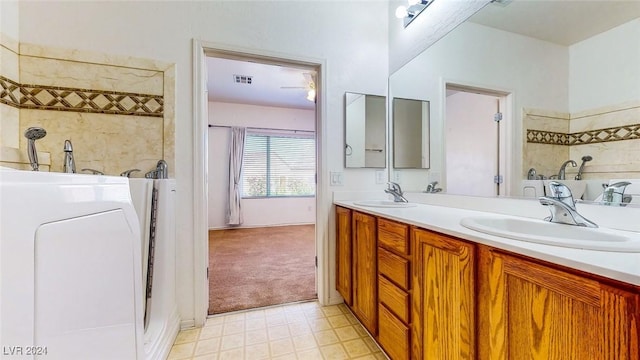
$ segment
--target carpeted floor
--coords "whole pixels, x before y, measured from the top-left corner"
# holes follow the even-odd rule
[[[316,299],[315,278],[315,225],[297,225],[292,226],[240,229],[214,230],[209,232],[209,314],[214,314],[312,299]]]

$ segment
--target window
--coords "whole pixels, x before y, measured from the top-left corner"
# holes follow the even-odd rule
[[[254,134],[247,134],[245,141],[242,175],[242,198],[271,197],[292,197],[315,196],[315,141],[313,137],[298,136]]]

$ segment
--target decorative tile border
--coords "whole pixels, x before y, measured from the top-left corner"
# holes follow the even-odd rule
[[[526,139],[528,143],[534,143],[558,145],[577,145],[628,140],[640,139],[640,124],[634,124],[621,126],[566,134],[562,133],[543,131],[539,130],[527,129]]]
[[[162,95],[152,95],[121,92],[59,87],[20,84],[0,75],[0,102],[12,106],[22,109],[32,109],[65,111],[125,115],[160,117],[164,117],[164,99]]]

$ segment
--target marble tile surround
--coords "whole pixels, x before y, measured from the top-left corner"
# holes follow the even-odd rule
[[[15,53],[20,77],[11,79],[7,75],[15,75],[14,71],[4,70],[5,66],[0,67],[0,76],[18,86],[12,94],[19,93],[18,104],[5,93],[0,108],[2,119],[0,134],[0,146],[17,148],[26,154],[26,139],[21,135],[29,126],[41,126],[47,130],[47,136],[37,142],[38,150],[50,154],[50,171],[62,171],[64,139],[70,139],[73,143],[77,170],[92,168],[110,175],[119,175],[122,171],[135,168],[140,169],[133,177],[143,177],[144,173],[154,168],[158,160],[165,159],[169,165],[170,176],[174,176],[175,118],[175,64],[168,64],[156,61],[68,49],[51,48],[32,44],[18,44],[19,53]],[[5,44],[6,36],[1,36],[3,56],[7,49],[17,47],[13,43]]]
[[[529,167],[534,167],[538,173],[548,176],[556,173],[563,162],[571,158],[580,164],[582,156],[591,155],[594,159],[585,165],[584,179],[633,178],[640,178],[640,101],[633,101],[572,114],[565,114],[541,110],[524,109],[523,114],[524,123],[523,178],[526,178]],[[533,136],[541,137],[543,132],[554,132],[566,135],[556,137],[546,134],[546,138],[541,142],[530,141]],[[577,168],[568,167],[567,178],[572,178],[577,172]]]

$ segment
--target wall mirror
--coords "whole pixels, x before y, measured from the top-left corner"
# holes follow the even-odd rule
[[[345,163],[345,168],[385,168],[387,155],[386,146],[386,96],[380,96],[347,92],[345,95],[345,143],[344,147]]]
[[[522,196],[522,187],[529,168],[535,167],[539,174],[550,176],[556,174],[564,162],[571,159],[577,162],[579,166],[566,168],[567,179],[574,179],[583,157],[591,156],[593,160],[585,164],[584,181],[640,178],[640,159],[637,155],[640,139],[622,138],[640,124],[637,114],[640,109],[640,42],[640,2],[621,1],[538,1],[514,0],[505,6],[491,3],[390,76],[389,83],[389,97],[429,99],[432,105],[430,111],[431,154],[430,170],[416,171],[390,169],[392,179],[399,179],[404,189],[422,191],[430,181],[437,180],[447,193],[446,143],[447,127],[447,86],[451,84],[472,88],[489,89],[505,95],[503,111],[508,116],[506,128],[500,130],[501,162],[500,167],[506,186],[501,195]],[[622,129],[612,135],[602,134],[600,130],[613,127]],[[487,119],[486,126],[496,126],[492,119]],[[556,142],[551,133],[561,133]]]
[[[424,169],[429,168],[429,101],[399,98],[393,98],[392,103],[393,149],[393,167],[397,169],[407,168],[416,169]]]

